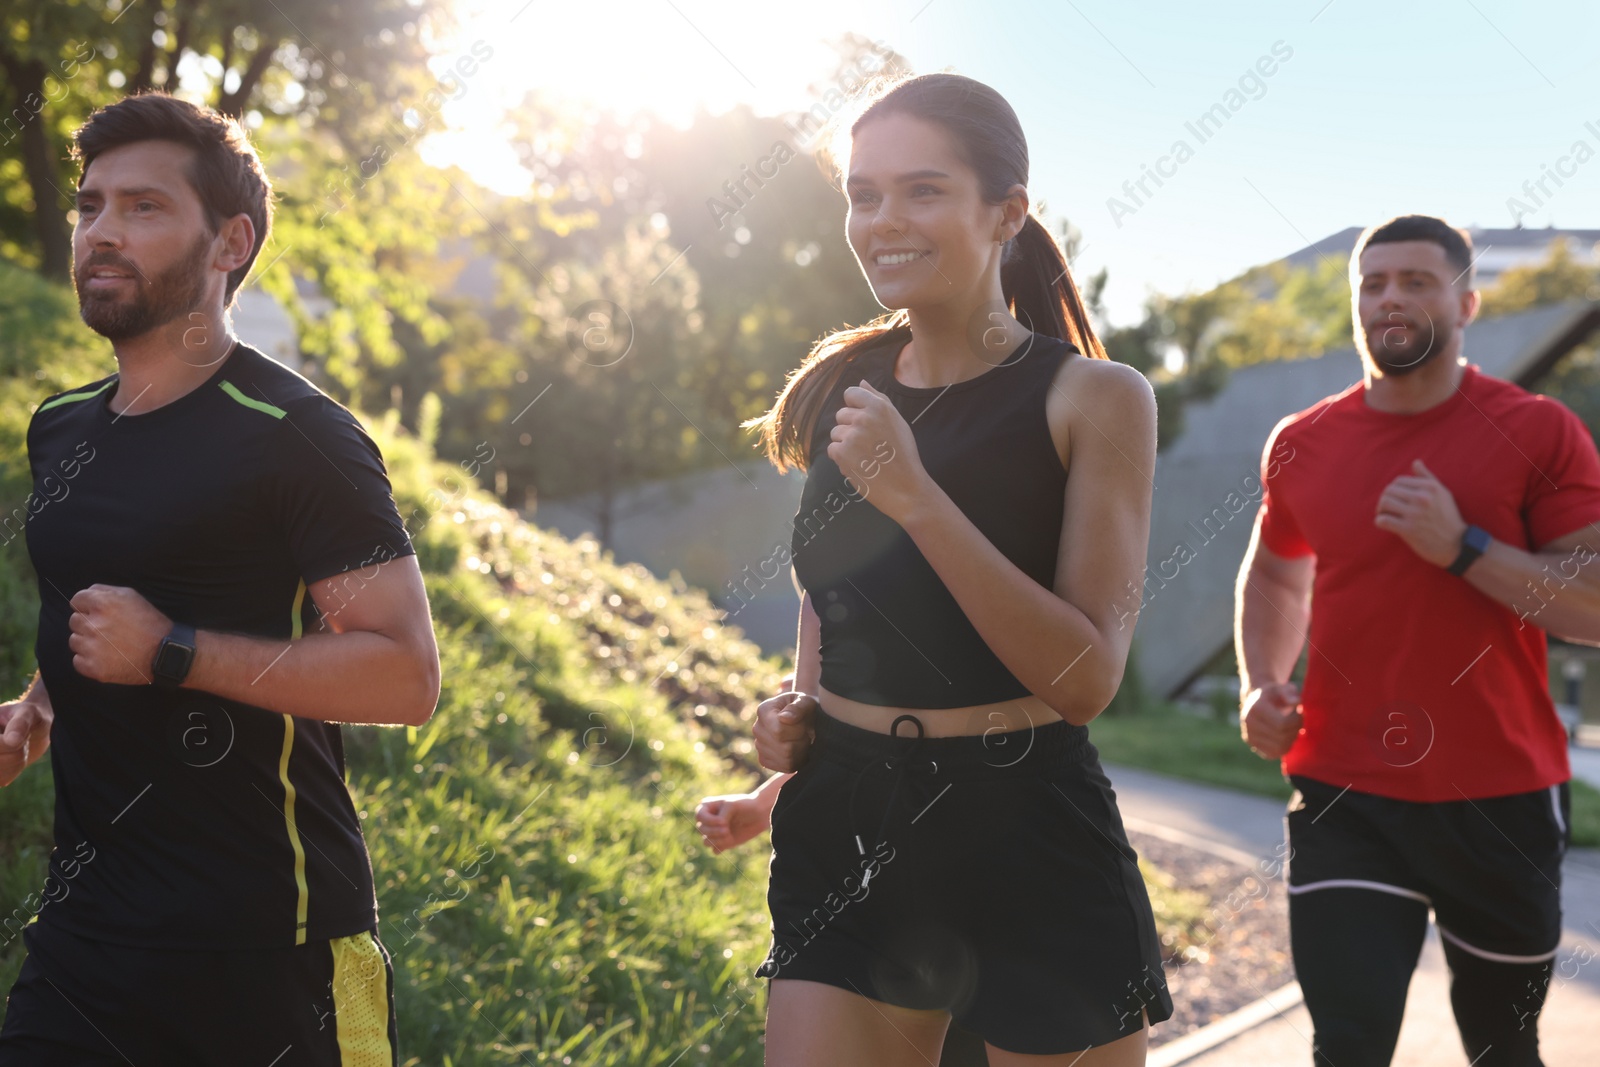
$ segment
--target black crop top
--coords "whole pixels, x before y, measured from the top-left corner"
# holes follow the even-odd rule
[[[844,389],[864,378],[889,397],[910,425],[923,467],[977,528],[1012,562],[1046,588],[1054,586],[1066,477],[1045,417],[1047,395],[1061,361],[1077,350],[1065,341],[1034,332],[1007,360],[970,379],[947,386],[910,388],[894,378],[893,367],[906,335],[898,330],[891,341],[861,350],[824,402],[812,435],[808,473],[794,525],[791,547],[794,566],[820,620],[821,685],[834,694],[867,704],[928,709],[963,707],[1025,697],[1030,692],[992,652],[906,531],[871,504],[869,480],[866,497],[856,493],[826,450]]]

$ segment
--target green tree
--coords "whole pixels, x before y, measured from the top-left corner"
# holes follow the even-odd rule
[[[489,438],[508,442],[506,464],[537,486],[541,495],[559,497],[589,494],[602,545],[609,545],[620,492],[633,485],[727,462],[724,433],[707,423],[700,394],[697,335],[703,324],[698,281],[692,271],[669,270],[675,255],[647,225],[626,230],[619,241],[592,259],[554,264],[545,283],[515,294],[527,311],[511,340],[527,360],[530,400],[507,420],[490,425]]]
[[[115,368],[101,340],[80,323],[72,293],[21,268],[0,262],[0,349],[0,688],[7,697],[19,692],[33,674],[33,644],[38,608],[36,582],[23,534],[34,484],[24,435],[40,398],[103,377]]]
[[[211,105],[240,118],[248,111],[315,124],[333,131],[354,152],[393,117],[385,105],[397,99],[426,102],[433,78],[426,66],[427,42],[450,26],[446,0],[366,0],[362,3],[332,5],[315,0],[281,0],[267,5],[235,0],[11,0],[0,15],[0,103],[7,146],[17,143],[6,177],[22,179],[0,216],[8,253],[50,277],[66,280],[70,266],[69,194],[76,175],[67,153],[69,133],[92,110],[128,92],[191,85],[201,86]],[[31,233],[18,225],[25,216],[31,219]]]
[[[1600,301],[1600,263],[1585,263],[1577,257],[1567,239],[1555,241],[1546,257],[1540,262],[1511,268],[1500,275],[1495,285],[1483,292],[1483,315],[1511,314],[1546,305],[1578,300]],[[1537,384],[1538,391],[1555,397],[1580,416],[1592,432],[1600,423],[1600,343],[1593,335],[1568,354]]]
[[[1578,299],[1600,300],[1600,265],[1584,262],[1577,258],[1567,237],[1553,242],[1546,258],[1540,262],[1511,268],[1501,274],[1494,285],[1482,293],[1482,315],[1495,316],[1519,312],[1543,305]]]
[[[1305,358],[1351,342],[1351,320],[1350,292],[1345,265],[1333,260],[1325,260],[1311,268],[1290,268],[1281,261],[1261,267],[1222,287],[1231,291],[1232,312],[1219,322],[1210,340],[1209,357],[1230,367]]]
[[[624,120],[605,112],[582,114],[543,93],[531,93],[509,117],[512,147],[532,177],[529,196],[494,200],[478,247],[499,262],[502,283],[490,330],[516,349],[515,404],[506,403],[507,382],[486,377],[471,397],[459,396],[442,412],[441,451],[504,438],[509,446],[496,452],[514,502],[531,486],[545,499],[592,491],[598,524],[607,531],[616,519],[616,494],[638,481],[755,458],[755,441],[738,423],[766,408],[814,340],[844,322],[863,322],[879,312],[844,238],[845,197],[830,185],[811,153],[823,143],[798,117],[812,107],[843,117],[842,88],[861,85],[859,57],[871,44],[851,36],[836,42],[840,68],[785,116],[757,116],[743,106],[717,116],[700,113],[686,131],[644,116]],[[570,350],[568,336],[573,309],[601,300],[615,302],[637,340],[630,367],[598,375]],[[553,390],[511,428],[507,422],[548,383]]]

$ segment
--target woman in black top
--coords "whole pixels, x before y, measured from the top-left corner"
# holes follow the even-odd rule
[[[761,764],[780,773],[753,794],[702,812],[702,831],[728,841],[723,821],[746,837],[770,805],[772,949],[757,974],[771,979],[766,1052],[769,1065],[924,1064],[935,1059],[950,1020],[984,1038],[991,1064],[1143,1064],[1147,1026],[1172,1014],[1147,893],[1085,725],[1110,703],[1124,672],[1146,554],[1155,449],[1155,398],[1141,373],[1105,358],[1057,243],[1027,207],[1027,148],[1013,110],[990,87],[955,74],[927,74],[890,84],[854,120],[838,168],[849,203],[847,238],[887,316],[821,340],[758,424],[774,464],[808,471],[792,544],[795,572],[805,587],[794,689],[762,703],[754,730]]]

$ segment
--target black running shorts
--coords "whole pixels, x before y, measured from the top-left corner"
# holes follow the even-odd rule
[[[1298,775],[1290,777],[1296,789],[1285,814],[1289,847],[1288,892],[1296,895],[1337,888],[1370,890],[1412,899],[1431,907],[1441,936],[1464,950],[1489,960],[1514,963],[1540,962],[1554,957],[1561,938],[1560,862],[1570,841],[1570,785],[1565,783],[1530,792],[1494,797],[1425,803],[1374,795]]]
[[[23,929],[27,953],[0,1027],[0,1067],[124,1067],[127,1063],[182,1067],[234,1067],[244,1064],[278,1067],[394,1067],[398,1062],[391,965],[387,951],[372,931],[280,949],[236,951],[167,950],[127,946],[85,939],[38,920]]]
[[[805,766],[783,785],[772,813],[770,877],[771,949],[756,976],[822,982],[905,1008],[949,1010],[957,1024],[1005,1051],[1037,1055],[1075,1052],[1126,1037],[1140,1029],[1142,1007],[1152,1025],[1172,1015],[1151,905],[1109,783],[1085,728],[1058,720],[1030,730],[939,738],[921,737],[917,716],[900,716],[894,737],[849,725],[818,709],[814,723],[816,738]]]

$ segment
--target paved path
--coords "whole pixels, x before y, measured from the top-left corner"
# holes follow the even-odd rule
[[[1600,849],[1573,849],[1567,857],[1562,878],[1565,935],[1557,959],[1557,975],[1571,975],[1568,981],[1553,980],[1540,1023],[1541,1053],[1547,1067],[1588,1067],[1600,1061],[1600,868]],[[1211,843],[1226,854],[1272,857],[1283,839],[1283,802],[1183,781],[1109,763],[1106,768],[1116,790],[1119,807],[1131,830],[1143,823],[1175,829]],[[1408,996],[1406,1014],[1393,1067],[1468,1067],[1448,1004],[1448,974],[1436,930],[1432,926]],[[1311,1067],[1311,1022],[1303,1004],[1185,1063],[1184,1067]],[[1580,759],[1600,752],[1574,750],[1575,772]],[[1592,768],[1600,777],[1600,760]]]

